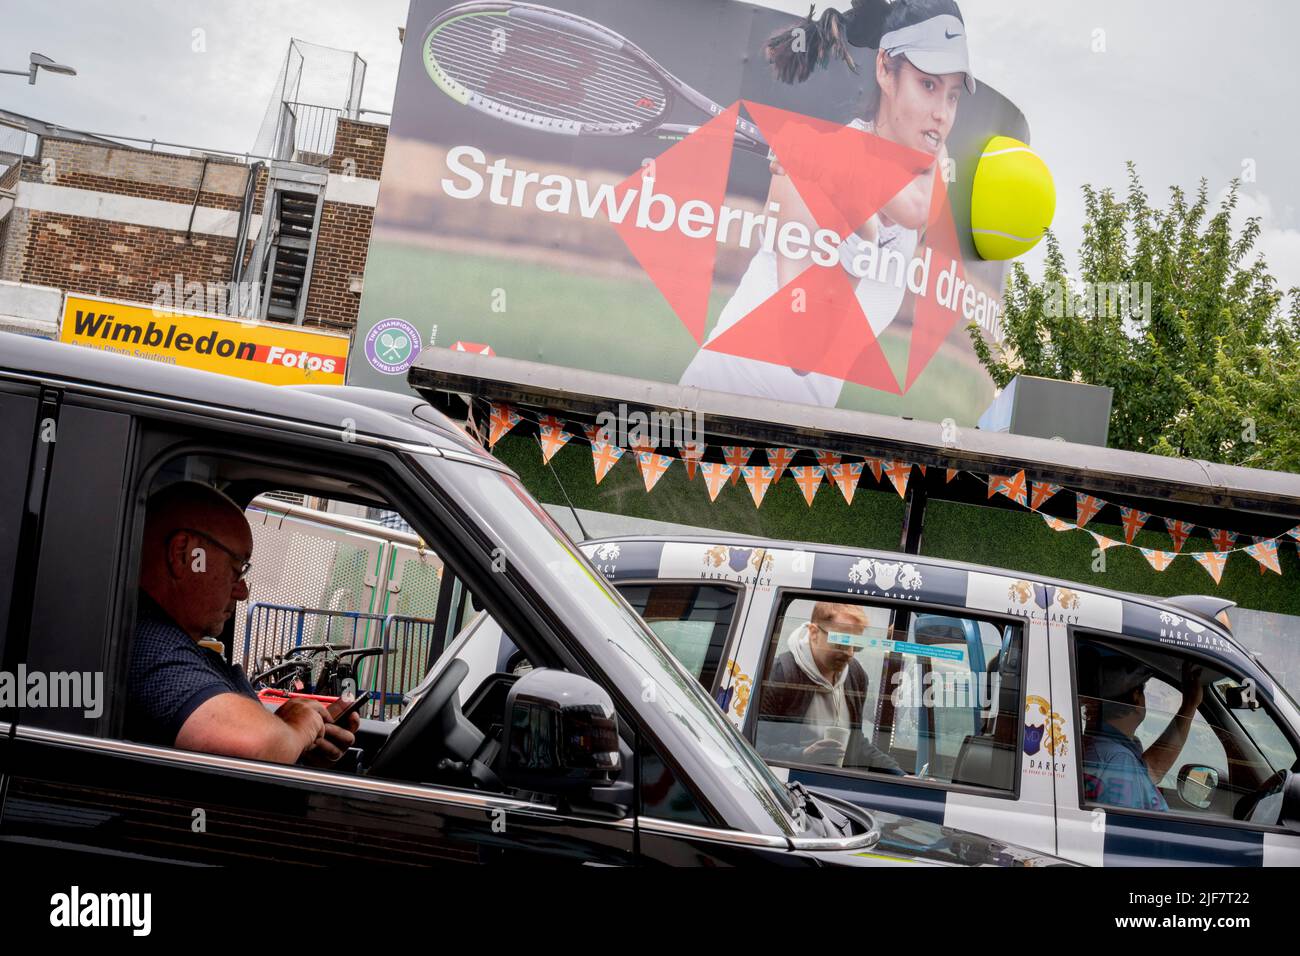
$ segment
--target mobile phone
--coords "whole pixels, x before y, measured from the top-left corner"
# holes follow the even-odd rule
[[[350,703],[333,721],[334,725],[342,725],[350,715],[356,711],[373,696],[373,692],[369,691],[364,691],[356,696]]]

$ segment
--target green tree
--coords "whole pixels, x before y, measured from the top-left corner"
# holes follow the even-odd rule
[[[967,327],[979,359],[1000,388],[1019,373],[1111,387],[1114,391],[1109,437],[1110,447],[1300,472],[1300,289],[1280,290],[1261,256],[1250,257],[1260,231],[1258,218],[1249,218],[1235,235],[1230,221],[1238,200],[1237,181],[1212,215],[1204,179],[1192,201],[1174,186],[1167,209],[1153,209],[1130,162],[1127,198],[1085,186],[1086,220],[1077,271],[1069,272],[1055,235],[1047,233],[1044,277],[1035,282],[1019,263],[1007,278],[1002,343],[990,347],[974,325]]]

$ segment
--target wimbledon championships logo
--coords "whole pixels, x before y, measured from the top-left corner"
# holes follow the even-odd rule
[[[418,331],[409,323],[399,318],[388,318],[377,323],[369,332],[365,341],[365,353],[368,363],[379,372],[390,375],[401,374],[411,366],[421,350],[421,341]]]

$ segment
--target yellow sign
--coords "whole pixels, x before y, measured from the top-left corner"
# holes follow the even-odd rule
[[[211,371],[270,384],[343,384],[350,338],[339,334],[203,314],[176,312],[109,300],[66,295],[60,328],[60,341],[172,365]]]

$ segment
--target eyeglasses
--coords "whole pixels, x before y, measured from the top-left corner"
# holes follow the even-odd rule
[[[201,537],[212,543],[231,558],[235,563],[236,581],[244,580],[251,569],[252,564],[251,560],[245,560],[208,533],[192,528],[177,528],[170,537],[180,533],[185,533]]]

